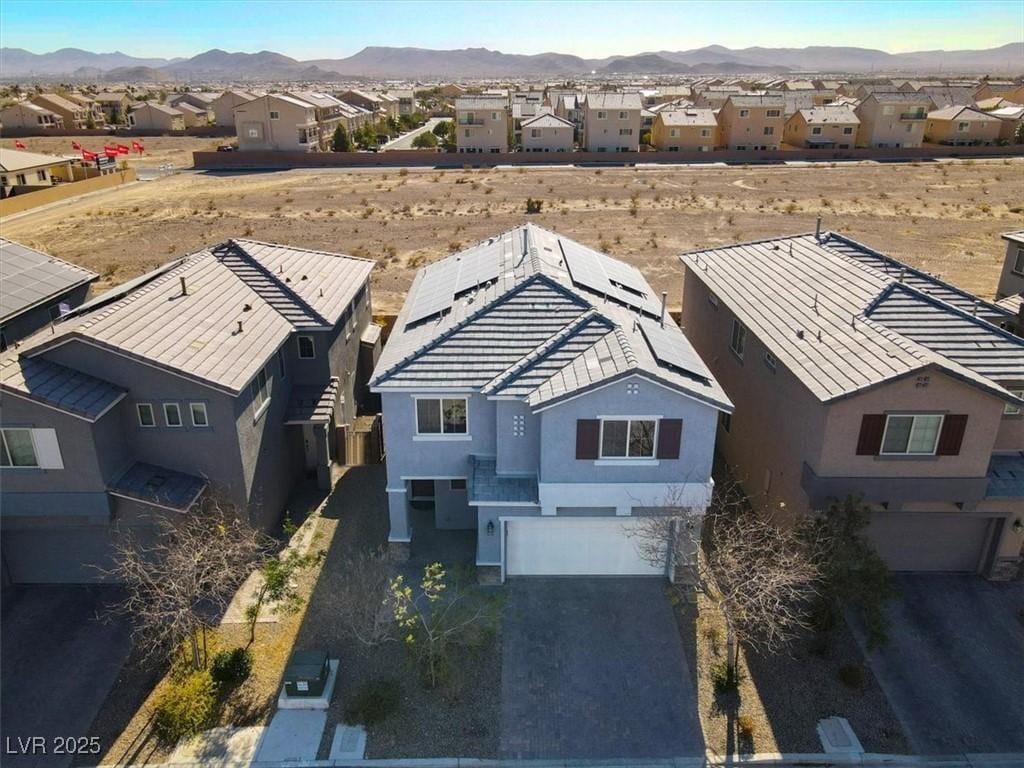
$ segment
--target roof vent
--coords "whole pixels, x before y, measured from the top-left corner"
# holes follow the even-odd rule
[[[803,329],[799,329],[796,334],[798,339],[804,339],[805,334]]]
[[[821,233],[822,217],[818,215],[816,222],[815,238],[818,243],[821,243]]]
[[[243,312],[247,312],[252,310],[252,305],[247,303],[243,305]]]
[[[185,276],[180,276],[181,295],[183,296],[188,295],[186,280]]]
[[[243,332],[243,324],[242,320],[238,320],[237,323],[237,333],[240,333],[239,334]]]

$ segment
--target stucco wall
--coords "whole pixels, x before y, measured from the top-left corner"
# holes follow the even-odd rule
[[[540,417],[532,413],[528,405],[520,401],[496,401],[496,443],[497,453],[496,470],[498,474],[513,474],[536,473],[538,469],[538,459],[540,451]],[[517,424],[516,417],[520,417]]]
[[[40,305],[19,315],[4,323],[2,328],[7,345],[11,345],[16,341],[23,339],[51,323],[50,308],[62,303],[67,303],[72,308],[79,306],[85,299],[89,291],[89,284],[78,286],[78,287],[62,295],[56,297],[48,303]]]

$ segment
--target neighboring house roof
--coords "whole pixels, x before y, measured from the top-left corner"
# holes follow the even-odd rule
[[[738,107],[774,107],[783,108],[785,105],[785,97],[780,93],[776,94],[736,94],[730,95],[728,101]]]
[[[189,112],[198,115],[205,115],[209,113],[209,108],[201,108],[187,102],[177,102],[177,104],[172,108],[180,113]]]
[[[1004,233],[1001,234],[1001,238],[1006,240],[1015,242],[1020,244],[1024,244],[1024,230],[1017,231],[1013,231]]]
[[[493,396],[515,396],[537,410],[589,389],[636,373],[723,410],[731,411],[732,404],[671,317],[660,323],[661,305],[641,273],[632,266],[555,233],[527,223],[425,267],[418,272],[375,371],[371,385],[384,388],[465,387]]]
[[[72,112],[76,112],[83,111],[83,106],[67,99],[60,95],[55,93],[43,93],[33,98],[43,100],[50,108],[55,107]]]
[[[972,107],[966,106],[950,106],[943,109],[936,110],[929,112],[927,116],[929,120],[959,120],[968,119],[974,122],[999,122],[999,118],[988,113]]]
[[[305,109],[313,109],[314,105],[302,99],[293,96],[277,93],[279,94],[267,94],[264,98],[283,101]]]
[[[293,386],[285,417],[285,424],[312,424],[316,423],[327,424],[332,422],[335,405],[337,401],[340,385],[338,377],[332,377],[325,386],[305,385],[299,385]]]
[[[95,421],[127,394],[126,390],[111,383],[62,365],[39,358],[30,358],[19,355],[15,348],[11,346],[0,359],[0,391],[8,395],[19,396],[90,421]]]
[[[320,108],[335,108],[345,103],[330,94],[320,92],[304,91],[295,91],[290,94],[299,100]]]
[[[843,104],[839,105],[830,105],[801,109],[799,113],[809,125],[837,124],[859,124],[860,120],[849,105]]]
[[[932,102],[927,95],[913,92],[885,91],[876,91],[869,92],[865,99],[866,100],[873,97],[877,102],[886,104],[893,103],[900,103],[911,104],[928,105]]]
[[[4,323],[38,306],[50,304],[65,293],[96,280],[98,275],[88,270],[6,239],[0,237],[0,323]]]
[[[29,101],[24,101],[16,104],[12,104],[5,108],[4,111],[8,110],[8,109],[21,108],[43,115],[50,115],[54,117],[59,117],[56,113],[42,106]]]
[[[128,94],[123,92],[100,92],[93,97],[94,101],[102,103],[122,102],[123,101],[129,99]]]
[[[137,111],[147,108],[157,111],[172,117],[179,116],[184,116],[180,108],[190,106],[192,105],[180,104],[176,107],[169,107],[165,105],[147,102],[139,105],[132,110]],[[206,111],[204,110],[196,110],[199,111]]]
[[[992,115],[1002,120],[1019,120],[1024,118],[1024,105],[1015,105],[1013,106],[1005,106],[989,111],[988,114]]]
[[[574,128],[573,123],[557,116],[549,112],[544,112],[534,117],[524,121],[522,127],[538,128],[549,127],[556,128],[563,127]]]
[[[1001,96],[996,96],[980,100],[976,102],[976,106],[984,111],[988,111],[1007,106],[1015,106],[1014,103]]]
[[[1010,371],[1024,358],[1024,339],[1015,339],[994,325],[945,300],[967,294],[901,265],[894,275],[889,266],[899,263],[841,236],[825,232],[819,241],[812,233],[686,253],[681,258],[690,272],[707,285],[749,330],[822,402],[833,401],[933,367],[1005,400],[1022,403],[995,378],[1003,365]],[[975,357],[962,352],[979,338],[998,351]],[[943,333],[964,334],[962,339],[946,339]],[[1004,310],[985,304],[998,313]]]
[[[506,97],[484,96],[461,96],[455,100],[455,108],[457,111],[466,110],[504,110],[509,106]]]
[[[930,86],[923,86],[918,89],[918,93],[928,96],[937,108],[941,108],[956,105],[974,105],[974,89],[969,87],[935,86]]]
[[[127,293],[114,289],[106,302],[102,297],[58,326],[57,335],[37,335],[28,341],[22,353],[34,357],[59,344],[79,340],[154,365],[235,394],[241,391],[295,329],[315,331],[332,329],[368,278],[374,261],[247,240],[230,240],[189,255],[175,263],[172,268],[155,272],[150,279],[136,283]],[[182,279],[188,292],[182,294]]]
[[[56,156],[10,149],[0,148],[0,171],[7,172],[15,172],[50,166],[69,162],[67,158]]]
[[[599,92],[588,92],[584,96],[587,109],[605,109],[640,110],[642,106],[642,101],[639,93]]]
[[[712,127],[718,126],[715,111],[708,108],[689,108],[685,109],[665,109],[658,112],[658,117],[665,126],[689,126]]]

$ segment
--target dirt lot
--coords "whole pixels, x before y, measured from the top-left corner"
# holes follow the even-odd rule
[[[167,164],[171,164],[177,168],[192,168],[192,152],[197,151],[214,151],[219,144],[231,143],[235,140],[231,137],[211,138],[175,137],[145,137],[137,140],[144,145],[145,151],[142,156],[133,153],[127,157],[132,168],[152,168]],[[95,152],[101,152],[105,143],[111,145],[117,143],[131,146],[132,137],[116,137],[112,136],[92,136],[30,137],[19,140],[26,145],[27,151],[49,154],[79,154],[71,145],[72,140],[79,142],[84,149]],[[14,150],[14,139],[0,140],[0,146]]]
[[[525,199],[542,199],[545,209],[529,219],[639,265],[655,288],[677,297],[681,282],[677,254],[687,249],[813,230],[816,216],[822,215],[825,225],[987,297],[994,292],[1005,246],[997,234],[1024,224],[1024,159],[868,164],[630,169],[396,170],[312,170],[231,174],[185,173],[139,184],[5,222],[4,235],[101,272],[100,288],[120,282],[188,251],[232,237],[248,237],[377,258],[374,301],[379,312],[398,309],[416,266],[526,221]],[[163,142],[183,142],[179,139],[146,140],[151,161]]]

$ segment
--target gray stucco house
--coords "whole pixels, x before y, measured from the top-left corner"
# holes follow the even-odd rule
[[[373,261],[244,240],[231,240],[185,256],[99,297],[0,356],[0,450],[0,518],[5,578],[17,582],[75,582],[96,580],[116,538],[128,528],[145,537],[157,514],[186,513],[203,494],[212,494],[246,512],[251,522],[268,530],[276,527],[291,490],[304,477],[315,477],[322,487],[330,486],[330,464],[343,452],[345,427],[351,423],[379,350],[379,329],[371,324],[369,282]]]
[[[525,575],[671,575],[669,564],[654,564],[641,557],[631,530],[650,508],[686,508],[701,515],[710,498],[715,431],[719,413],[733,410],[729,400],[637,269],[540,227],[525,224],[419,270],[370,383],[382,400],[392,549],[403,550],[416,534],[410,524],[411,505],[431,505],[437,529],[477,529],[476,565],[500,570],[501,577]]]
[[[10,240],[0,238],[0,351],[60,318],[62,313],[78,307],[87,297],[90,286],[99,276],[95,273]]]

